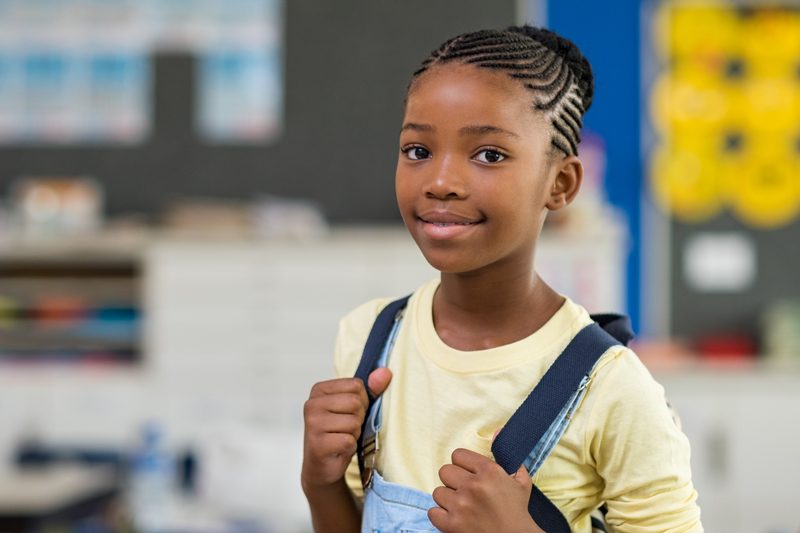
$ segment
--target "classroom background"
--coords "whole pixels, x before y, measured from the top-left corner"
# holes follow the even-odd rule
[[[529,22],[561,32],[579,45],[594,67],[597,87],[580,150],[587,171],[577,203],[547,221],[535,262],[545,281],[591,310],[629,313],[638,335],[634,348],[666,390],[692,443],[692,467],[706,532],[797,533],[800,529],[800,90],[800,4],[794,1],[616,0],[403,0],[0,0],[0,532],[307,532],[311,524],[298,479],[302,452],[302,406],[313,383],[332,376],[332,350],[340,316],[370,298],[405,295],[435,275],[402,227],[394,196],[393,179],[405,87],[417,64],[444,39],[462,32]]]

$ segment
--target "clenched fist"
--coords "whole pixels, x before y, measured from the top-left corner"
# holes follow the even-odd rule
[[[532,481],[524,465],[510,476],[494,461],[475,452],[464,449],[456,449],[452,455],[452,464],[441,467],[439,475],[443,485],[434,490],[432,496],[438,507],[430,508],[428,516],[433,525],[443,533],[475,533],[489,531],[543,533],[528,513],[528,503],[532,487]]]
[[[368,406],[368,396],[362,381],[357,378],[342,378],[318,383],[314,385],[304,408],[305,435],[304,440],[304,458],[302,472],[302,484],[306,492],[330,487],[341,481],[356,449]],[[392,375],[388,368],[381,367],[371,373],[368,380],[370,393],[374,399],[380,396],[386,389],[391,379]]]

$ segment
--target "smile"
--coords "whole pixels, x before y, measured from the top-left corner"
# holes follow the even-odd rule
[[[428,239],[440,241],[444,241],[456,239],[475,231],[475,228],[481,224],[482,220],[473,220],[467,217],[447,212],[437,212],[433,213],[426,213],[417,218],[421,225],[422,232]]]

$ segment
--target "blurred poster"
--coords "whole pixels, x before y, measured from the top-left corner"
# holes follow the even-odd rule
[[[120,51],[97,52],[88,56],[88,85],[84,132],[88,139],[124,142],[133,142],[143,140],[150,128],[150,89],[151,67],[150,62],[144,54],[124,50]]]
[[[279,133],[281,122],[282,97],[280,83],[280,63],[276,53],[257,49],[228,49],[209,52],[201,57],[198,80],[197,125],[203,137],[210,142],[259,142],[273,138]]]
[[[196,124],[199,134],[206,140],[213,143],[257,143],[275,139],[281,133],[283,100],[282,57],[282,4],[275,0],[210,0],[207,5],[209,17],[216,21],[201,54],[196,82],[197,86]]]
[[[24,114],[19,125],[19,137],[23,140],[35,140],[61,142],[81,137],[81,124],[84,95],[82,90],[81,59],[76,53],[54,49],[29,50],[22,58],[24,100],[23,106]]]
[[[152,89],[153,85],[152,55],[161,51],[197,54],[199,65],[196,125],[199,136],[212,142],[261,142],[275,138],[282,128],[282,0],[0,0],[0,144],[126,144],[142,142],[152,129],[153,115]]]
[[[154,46],[161,50],[184,51],[196,48],[204,39],[207,33],[207,26],[210,21],[206,16],[205,2],[201,0],[151,0],[148,11],[149,24],[151,29]],[[234,4],[237,0],[231,0]]]
[[[141,0],[73,0],[77,3],[75,27],[80,27],[80,31],[84,41],[94,49],[132,47],[149,52],[153,38],[151,26],[148,22],[148,2]]]
[[[23,79],[21,70],[21,57],[8,50],[1,50],[0,55],[0,143],[12,140],[18,135],[24,106],[22,86]]]

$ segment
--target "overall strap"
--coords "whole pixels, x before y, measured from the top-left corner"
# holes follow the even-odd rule
[[[534,389],[510,419],[494,440],[492,450],[496,461],[507,473],[512,474],[517,471],[565,406],[574,392],[578,390],[584,377],[588,376],[601,356],[612,346],[626,343],[608,333],[596,323],[592,323],[579,332],[548,370]],[[566,519],[554,504],[534,485],[531,494],[528,509],[538,526],[548,533],[570,533],[570,528]]]
[[[363,382],[369,398],[368,415],[371,411],[376,400],[369,392],[368,381],[369,375],[375,368],[388,338],[400,315],[407,305],[410,295],[389,304],[380,312],[373,325],[363,351],[361,360],[354,377],[360,378]],[[365,436],[368,432],[366,427],[370,417],[366,416],[361,429],[361,437],[357,442],[357,453],[359,468],[365,483],[368,478],[365,474],[364,456]],[[371,450],[372,454],[377,450]]]

